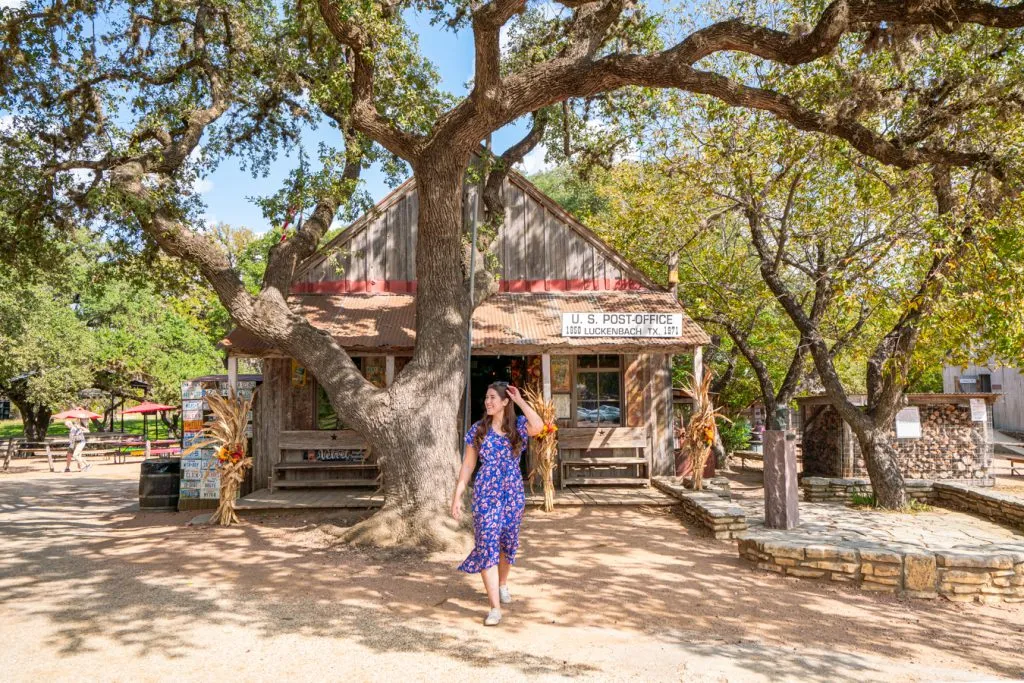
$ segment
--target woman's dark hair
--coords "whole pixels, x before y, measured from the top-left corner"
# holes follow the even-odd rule
[[[523,443],[518,428],[513,402],[509,400],[504,409],[501,429],[509,440],[512,454],[518,456]],[[485,411],[483,417],[476,423],[473,444],[478,453],[491,425],[491,420]],[[507,399],[508,382],[494,382],[487,387],[488,391],[493,389],[498,395],[501,400]]]

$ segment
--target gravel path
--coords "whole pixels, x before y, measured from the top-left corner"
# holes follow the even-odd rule
[[[511,581],[515,601],[500,628],[483,629],[484,604],[478,578],[459,575],[452,569],[461,557],[449,555],[423,557],[337,548],[329,531],[352,520],[306,514],[274,516],[233,529],[188,527],[191,514],[140,514],[134,504],[139,466],[98,464],[88,474],[49,474],[44,464],[17,462],[14,473],[0,474],[0,672],[4,681],[324,680],[369,681],[564,679],[670,681],[770,680],[833,681],[971,680],[1024,677],[1024,607],[911,602],[753,571],[740,564],[732,544],[703,538],[666,509],[591,508],[529,513],[524,523],[522,560]]]

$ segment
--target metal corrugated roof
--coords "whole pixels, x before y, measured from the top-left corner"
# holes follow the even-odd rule
[[[670,292],[638,291],[595,291],[591,292],[554,292],[502,293],[491,296],[476,309],[473,318],[473,349],[481,352],[510,353],[519,349],[523,353],[542,350],[606,348],[610,350],[682,352],[710,341],[703,329],[684,314],[682,336],[675,338],[578,338],[562,337],[562,312],[607,312],[611,313],[656,312],[683,313],[683,309]],[[355,351],[392,351],[412,349],[415,339],[415,295],[344,294],[340,295],[304,295],[291,298],[293,309],[317,327],[329,332],[344,348]],[[235,353],[259,355],[269,350],[269,346],[245,331],[236,328],[222,343]]]

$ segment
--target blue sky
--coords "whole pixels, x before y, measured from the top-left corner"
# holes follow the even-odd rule
[[[297,154],[289,157],[281,157],[270,166],[266,177],[253,178],[251,173],[241,170],[234,160],[225,160],[217,170],[195,185],[207,206],[207,221],[225,222],[237,227],[244,226],[257,232],[263,232],[269,228],[259,207],[249,200],[250,196],[270,194],[278,190],[291,169],[297,164]],[[455,33],[440,26],[431,26],[428,17],[422,14],[411,14],[409,18],[414,30],[420,37],[420,46],[424,55],[433,62],[441,76],[440,88],[459,95],[467,93],[466,85],[473,75],[473,43],[470,30]],[[384,197],[390,190],[380,169],[373,168],[363,172],[364,187],[376,201]],[[500,152],[519,139],[527,131],[527,120],[498,131],[493,137],[494,150]],[[315,159],[318,141],[325,140],[340,147],[336,131],[324,126],[322,130],[309,131],[303,142],[307,155]],[[537,148],[526,160],[521,170],[534,172],[543,169],[544,149]]]

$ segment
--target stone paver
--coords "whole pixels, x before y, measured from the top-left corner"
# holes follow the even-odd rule
[[[1024,535],[1005,527],[969,514],[937,508],[931,511],[908,514],[862,510],[838,504],[800,502],[801,526],[784,533],[790,538],[804,538],[827,537],[832,541],[838,540],[906,545],[932,550],[941,550],[990,544],[1024,542]],[[736,501],[746,510],[749,529],[764,529],[764,511],[760,500],[747,498]]]

